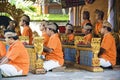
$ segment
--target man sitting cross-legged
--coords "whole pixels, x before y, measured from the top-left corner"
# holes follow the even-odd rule
[[[29,70],[29,56],[27,51],[24,46],[18,39],[18,38],[17,34],[13,31],[8,30],[6,31],[5,32],[5,38],[7,45],[8,43],[10,47],[9,48],[6,55],[5,55],[0,62],[0,64],[1,74],[6,77],[11,76],[23,75],[27,75]]]
[[[105,22],[104,20],[103,25],[101,29],[101,34],[103,34],[103,38],[101,44],[100,53],[99,51],[98,56],[100,60],[100,66],[107,68],[105,67],[111,67],[115,65],[116,63],[116,49],[115,40],[111,33],[112,29],[112,27],[110,23],[106,21]]]
[[[44,60],[45,60],[43,64],[44,71],[48,71],[58,67],[60,67],[64,64],[64,60],[63,55],[61,42],[59,38],[58,31],[58,25],[55,23],[49,23],[47,26],[47,32],[46,30],[47,33],[50,37],[48,44],[45,48],[44,46],[44,52],[46,52],[45,56],[44,54],[45,58]]]

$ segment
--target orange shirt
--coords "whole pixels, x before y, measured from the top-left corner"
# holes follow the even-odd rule
[[[67,35],[68,39],[68,42],[73,41],[74,41],[74,34],[72,33]]]
[[[31,46],[33,38],[32,37],[32,31],[29,26],[27,26],[23,27],[22,37],[23,36],[29,36],[29,43]]]
[[[6,54],[6,48],[4,44],[0,41],[0,58],[5,56]]]
[[[48,42],[50,37],[48,36],[46,32],[42,32],[42,37],[44,37],[44,46],[47,46]],[[42,55],[46,55],[46,53],[44,52],[42,52]]]
[[[27,75],[29,70],[29,56],[27,51],[23,44],[19,41],[18,40],[11,45],[10,46],[7,53],[6,57],[9,59],[10,59],[9,64],[10,64],[16,67],[18,71],[22,69],[23,71],[23,75]]]
[[[53,60],[58,61],[60,65],[63,65],[64,64],[64,60],[63,55],[61,42],[58,35],[59,34],[55,34],[51,36],[48,43],[47,47],[54,49],[53,50],[53,52],[51,53],[47,53],[46,56],[46,60]]]
[[[109,34],[104,35],[101,45],[101,47],[105,49],[106,50],[105,53],[103,53],[100,57],[105,59],[106,60],[110,61],[111,64],[114,65],[116,64],[116,47],[114,37],[110,34],[112,33],[107,33]]]
[[[84,36],[85,45],[86,44],[90,43],[88,44],[90,44],[92,39],[92,34],[90,33]]]
[[[102,20],[101,22],[97,22],[95,26],[95,33],[97,36],[100,32],[102,27],[103,22],[102,24]]]
[[[42,32],[42,37],[44,37],[44,46],[47,46],[49,39],[49,37],[46,32]]]

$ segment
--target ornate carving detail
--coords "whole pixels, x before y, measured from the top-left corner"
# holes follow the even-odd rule
[[[95,66],[100,66],[99,58],[98,57],[98,53],[100,49],[100,46],[101,38],[92,38],[91,47],[92,45],[92,50],[94,55],[92,59],[92,65]]]
[[[43,60],[40,58],[43,51],[43,41],[44,41],[43,37],[34,37],[34,49],[37,56],[36,63],[36,67],[37,69],[42,68],[43,68]]]
[[[24,12],[20,9],[16,9],[15,5],[12,5],[8,2],[4,3],[0,3],[0,12],[4,12],[9,14],[17,21],[19,21],[22,14],[24,14]]]
[[[33,39],[34,43],[34,47],[33,45],[25,45],[25,46],[27,49],[29,54],[30,60],[30,71],[33,73],[38,73],[36,72],[37,68],[39,72],[40,69],[43,69],[43,59],[42,61],[41,57],[43,50],[43,44],[44,38],[42,37],[34,37],[34,41]],[[20,36],[20,41],[25,42],[23,41],[27,41],[30,40],[26,37],[28,36],[24,37],[26,36]]]
[[[16,9],[15,5],[12,5],[8,2],[0,2],[0,12],[2,12],[7,13],[11,15],[13,19],[17,21],[18,24],[19,22],[22,14],[23,16],[24,12],[20,9]],[[16,28],[20,30],[20,28],[18,27]]]
[[[29,43],[29,37],[27,36],[19,36],[19,39],[24,45],[28,45]]]
[[[100,47],[101,38],[92,38],[92,40],[91,44],[93,53],[95,54],[94,57],[97,57]]]

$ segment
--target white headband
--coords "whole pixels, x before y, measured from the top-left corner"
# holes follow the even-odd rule
[[[17,34],[13,32],[6,32],[5,35],[5,37],[12,37],[17,36]]]
[[[92,27],[88,25],[86,25],[85,24],[84,29],[92,29]]]

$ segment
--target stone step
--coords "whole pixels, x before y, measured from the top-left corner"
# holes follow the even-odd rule
[[[59,67],[52,69],[52,72],[64,72],[66,68],[66,66],[61,66],[63,67]]]

